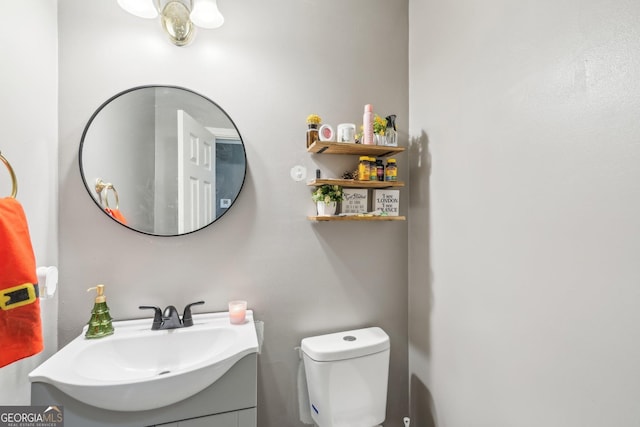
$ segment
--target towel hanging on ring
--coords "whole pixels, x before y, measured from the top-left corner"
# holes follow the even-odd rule
[[[35,259],[26,218],[22,205],[14,198],[17,191],[17,185],[15,175],[8,162],[0,153],[0,157],[9,170],[13,181],[13,191],[10,197],[0,198],[0,267],[0,368],[21,359],[38,353],[43,350],[43,343],[40,312],[40,306]]]

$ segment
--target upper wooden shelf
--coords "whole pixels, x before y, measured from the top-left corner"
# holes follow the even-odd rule
[[[347,188],[378,188],[401,187],[405,185],[403,181],[364,181],[349,179],[317,179],[307,182],[307,186],[321,186],[326,184],[333,185],[338,185]]]
[[[405,147],[396,147],[347,143],[329,142],[317,141],[307,148],[308,152],[321,154],[340,154],[363,155],[374,155],[380,157],[384,157],[405,151]]]

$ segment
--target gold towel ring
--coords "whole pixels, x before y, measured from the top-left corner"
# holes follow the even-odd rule
[[[13,169],[10,164],[9,161],[0,153],[0,160],[4,163],[8,170],[11,177],[12,183],[12,191],[10,196],[11,198],[15,198],[17,194],[17,179]]]
[[[96,179],[95,189],[98,195],[100,203],[103,207],[110,208],[108,200],[109,190],[112,190],[114,194],[116,203],[116,208],[114,209],[119,209],[119,199],[118,194],[115,188],[112,183],[106,183],[100,178]],[[102,194],[104,190],[104,200]]]
[[[107,186],[107,184],[103,182],[101,178],[97,178],[96,181],[95,186],[95,190],[98,196],[99,201],[100,205],[104,207],[104,203],[102,197],[102,192]]]
[[[107,190],[105,194],[105,203],[107,208],[109,208],[109,203],[108,199],[109,195],[108,189],[112,191],[115,197],[116,206],[115,209],[119,209],[119,199],[118,194],[115,188],[112,184],[109,184],[106,188]]]

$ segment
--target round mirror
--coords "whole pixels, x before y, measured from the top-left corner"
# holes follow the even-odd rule
[[[176,236],[196,231],[210,225],[230,209],[242,188],[246,173],[246,154],[240,133],[229,116],[217,104],[201,95],[183,88],[167,86],[144,86],[130,89],[113,96],[97,109],[86,126],[81,139],[79,158],[81,176],[89,193],[101,211],[116,221],[138,232],[160,236]]]

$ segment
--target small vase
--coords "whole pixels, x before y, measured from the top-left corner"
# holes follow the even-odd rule
[[[387,145],[386,142],[386,136],[381,134],[375,134],[374,137],[375,144],[378,145],[382,146]]]
[[[337,202],[333,201],[333,202],[326,203],[322,201],[318,201],[317,206],[318,216],[331,216],[335,214],[337,205]]]
[[[317,124],[308,124],[308,127],[306,137],[306,143],[308,149],[314,142],[315,142],[319,140],[319,125]]]
[[[385,145],[388,146],[397,147],[397,131],[392,128],[388,127],[386,130],[385,137]]]
[[[396,121],[397,115],[393,114],[386,117],[387,125],[387,129],[386,127],[385,134],[386,138],[385,145],[389,146],[398,147],[398,139],[397,141],[398,136],[396,126]]]

